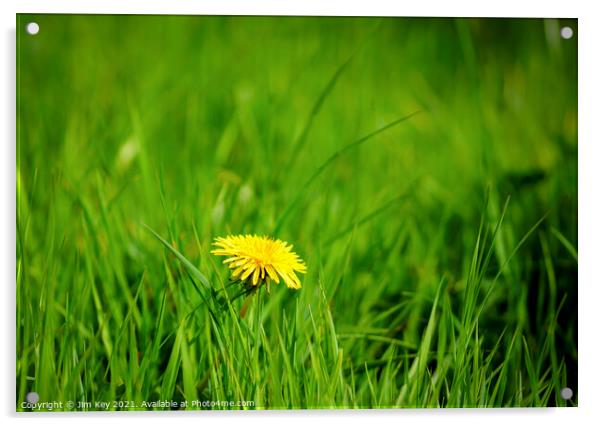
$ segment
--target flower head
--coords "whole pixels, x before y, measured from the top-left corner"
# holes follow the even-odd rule
[[[213,244],[218,247],[210,252],[215,255],[229,257],[222,263],[227,263],[232,272],[232,278],[248,283],[254,286],[272,280],[278,283],[283,279],[288,288],[299,289],[301,284],[295,272],[306,273],[306,266],[296,253],[291,251],[293,246],[278,239],[274,240],[268,237],[252,235],[237,235],[239,236],[218,237]]]

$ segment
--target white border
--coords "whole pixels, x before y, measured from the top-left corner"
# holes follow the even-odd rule
[[[354,1],[294,0],[285,1],[279,0],[250,0],[204,1],[179,0],[163,1],[152,0],[144,1],[77,1],[63,0],[43,1],[23,0],[18,3],[20,12],[89,13],[96,13],[206,14],[263,15],[328,15],[351,16],[363,15],[372,16],[489,16],[504,17],[509,16],[532,17],[576,17],[577,8],[574,2],[551,0],[539,3],[516,0],[507,0],[503,2],[433,1],[409,1],[398,4],[389,0]]]
[[[601,109],[602,93],[600,80],[602,76],[601,55],[601,17],[594,8],[595,1],[544,1],[506,0],[502,2],[423,0],[397,5],[392,1],[312,0],[232,0],[228,1],[174,0],[169,1],[143,0],[103,0],[93,1],[77,0],[27,0],[1,5],[3,29],[1,80],[3,92],[0,117],[4,140],[1,145],[2,181],[0,186],[2,239],[0,260],[2,273],[2,335],[6,340],[0,353],[3,382],[0,388],[3,415],[9,422],[59,424],[84,421],[91,424],[104,424],[108,421],[124,424],[133,420],[154,423],[173,421],[197,424],[208,422],[215,423],[274,424],[305,425],[309,422],[331,422],[343,415],[345,423],[358,424],[373,422],[460,425],[505,425],[526,421],[550,424],[600,423],[601,417],[598,399],[602,394],[600,351],[600,317],[595,314],[602,309],[600,259],[601,224],[600,193],[602,152]],[[15,16],[16,12],[27,13],[214,14],[259,15],[426,16],[579,17],[578,35],[579,45],[579,243],[580,257],[579,280],[579,405],[578,409],[436,410],[396,410],[343,412],[339,411],[229,413],[201,413],[173,416],[168,413],[123,415],[99,414],[85,417],[65,414],[14,416],[15,357],[14,346],[15,211],[15,86]]]

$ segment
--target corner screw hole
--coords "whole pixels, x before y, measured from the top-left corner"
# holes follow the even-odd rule
[[[39,33],[40,28],[39,25],[35,22],[31,22],[26,25],[26,32],[31,35],[35,35]]]

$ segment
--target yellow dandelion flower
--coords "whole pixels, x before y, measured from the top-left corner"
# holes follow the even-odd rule
[[[278,239],[274,240],[268,237],[252,235],[237,235],[239,236],[218,237],[213,244],[218,247],[210,252],[218,256],[227,256],[223,263],[227,263],[232,272],[232,278],[249,283],[255,286],[264,282],[268,283],[272,280],[278,283],[283,279],[287,287],[295,289],[301,288],[301,283],[295,272],[306,273],[306,266],[297,254],[291,251],[293,246]]]

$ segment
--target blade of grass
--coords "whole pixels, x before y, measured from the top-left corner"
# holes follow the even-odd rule
[[[202,283],[207,290],[212,290],[213,288],[208,279],[183,255],[179,251],[172,247],[169,243],[153,230],[145,224],[141,224],[156,238],[170,251],[175,255],[178,259],[189,271],[196,279]]]
[[[340,149],[333,154],[323,163],[315,171],[296,193],[295,196],[287,206],[275,225],[272,234],[278,234],[292,210],[300,200],[303,194],[320,175],[327,168],[337,159],[346,152],[366,142],[377,135],[409,119],[419,113],[421,111],[416,111],[398,119],[364,136]]]
[[[409,197],[409,189],[386,202],[376,209],[372,211],[360,219],[357,220],[343,230],[333,235],[326,240],[322,245],[327,246],[346,235],[350,232],[359,227],[365,224],[384,212],[397,204],[408,197]],[[410,186],[411,189],[414,186],[415,180]]]

